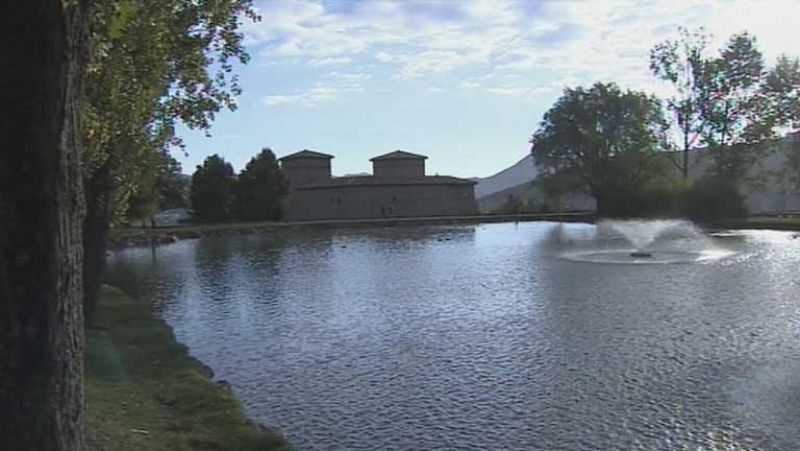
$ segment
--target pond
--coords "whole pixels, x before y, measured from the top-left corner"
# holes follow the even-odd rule
[[[531,223],[288,231],[240,236],[207,237],[154,248],[130,248],[109,256],[109,282],[142,299],[155,299],[155,309],[190,351],[230,385],[254,420],[280,428],[299,450],[493,450],[730,449],[791,450],[800,443],[800,240],[785,232],[747,231],[705,239],[708,247],[720,251],[716,258],[664,260],[662,264],[571,257],[626,245],[616,235],[592,224]],[[667,234],[660,241],[671,250],[686,237]]]

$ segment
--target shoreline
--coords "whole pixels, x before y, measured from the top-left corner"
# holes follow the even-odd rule
[[[393,218],[299,221],[295,222],[272,221],[195,224],[170,227],[112,229],[109,238],[109,249],[174,243],[178,241],[210,236],[246,234],[287,230],[383,227],[430,225],[445,225],[544,221],[593,223],[598,219],[594,212],[571,212],[569,213],[541,213],[506,215],[485,215]],[[800,216],[752,216],[747,218],[728,220],[722,220],[700,225],[712,229],[768,229],[788,231],[800,231]]]
[[[212,381],[213,374],[208,367],[189,355],[187,348],[176,340],[172,330],[152,313],[149,303],[136,301],[118,288],[103,286],[97,310],[96,324],[86,330],[85,390],[86,394],[86,449],[91,451],[180,450],[207,449],[253,451],[289,451],[292,447],[279,432],[260,425],[247,418],[240,403],[226,383]]]
[[[109,238],[109,249],[156,244],[167,244],[187,239],[194,239],[203,236],[212,236],[269,232],[280,230],[385,227],[392,227],[410,225],[445,225],[511,222],[550,221],[565,222],[594,222],[595,213],[576,212],[574,213],[545,213],[506,215],[486,215],[388,218],[298,221],[293,222],[273,221],[260,222],[195,224],[173,227],[112,229]]]

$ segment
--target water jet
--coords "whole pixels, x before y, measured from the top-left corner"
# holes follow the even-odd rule
[[[596,225],[596,235],[576,245],[572,245],[562,256],[571,260],[598,263],[643,264],[688,263],[721,258],[732,253],[731,251],[718,247],[703,231],[689,221],[681,220],[601,220]]]

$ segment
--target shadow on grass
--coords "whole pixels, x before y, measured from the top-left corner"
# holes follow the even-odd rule
[[[256,425],[245,417],[240,404],[229,389],[210,380],[199,362],[189,356],[185,347],[176,341],[170,329],[151,314],[149,306],[132,300],[116,288],[104,287],[97,314],[96,326],[87,330],[86,383],[87,407],[86,424],[87,450],[106,450],[122,451],[133,450],[287,450],[291,448],[281,435]]]

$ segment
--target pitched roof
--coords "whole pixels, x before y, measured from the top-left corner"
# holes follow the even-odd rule
[[[330,155],[310,150],[305,149],[303,150],[283,157],[279,159],[281,160],[301,158],[311,158],[330,159],[335,158],[331,155]]]
[[[412,153],[400,150],[397,150],[392,152],[375,157],[370,159],[370,161],[376,161],[396,159],[427,159],[428,157],[423,155],[417,154]]]

